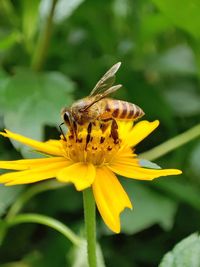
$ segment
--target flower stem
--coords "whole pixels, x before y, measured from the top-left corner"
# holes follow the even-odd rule
[[[33,54],[33,56],[31,65],[32,69],[36,71],[40,71],[42,69],[46,56],[48,48],[52,30],[52,26],[53,16],[55,10],[56,4],[58,0],[52,0],[52,2],[51,7],[44,26],[39,35],[35,50]]]
[[[183,145],[196,138],[200,136],[200,123],[192,128],[177,136],[172,138],[165,142],[148,151],[141,154],[140,153],[140,158],[144,158],[150,160],[154,160],[166,154]]]
[[[81,240],[74,232],[64,224],[57,220],[50,217],[38,214],[21,214],[16,216],[11,220],[7,220],[8,226],[13,226],[17,224],[26,223],[37,223],[48,226],[61,233],[75,245],[77,246],[80,244]]]
[[[96,255],[96,219],[95,212],[96,214],[95,202],[92,190],[93,189],[89,188],[83,191],[83,195],[84,211],[85,224],[87,240],[87,245],[88,261],[89,267],[95,267],[97,266]]]

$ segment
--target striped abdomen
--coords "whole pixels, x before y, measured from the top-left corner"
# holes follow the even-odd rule
[[[139,118],[143,116],[144,114],[143,110],[141,108],[134,104],[124,101],[106,98],[101,100],[102,101],[102,105],[104,105],[104,112],[101,117],[102,119],[107,117],[108,118],[113,118],[121,120],[134,120]]]

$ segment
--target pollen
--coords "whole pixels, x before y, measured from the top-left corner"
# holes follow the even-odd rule
[[[111,134],[111,126],[110,124],[104,132],[101,128],[97,123],[94,125],[92,125],[92,130],[88,133],[87,127],[82,127],[78,129],[76,136],[71,134],[70,131],[66,136],[66,140],[62,140],[63,149],[65,157],[74,162],[89,162],[97,166],[101,166],[110,163],[113,157],[120,148],[121,140],[114,140]]]

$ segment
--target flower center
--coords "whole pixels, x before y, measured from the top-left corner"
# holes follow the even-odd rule
[[[121,140],[117,138],[117,139],[113,138],[112,131],[112,126],[110,122],[106,123],[106,127],[101,124],[99,121],[94,124],[90,124],[85,127],[78,127],[76,136],[69,132],[66,136],[66,140],[62,140],[64,152],[64,156],[73,161],[74,162],[89,162],[97,166],[109,163],[113,157],[120,148]]]

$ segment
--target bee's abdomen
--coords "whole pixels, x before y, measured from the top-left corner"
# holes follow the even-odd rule
[[[112,117],[117,119],[126,120],[131,120],[142,117],[144,114],[143,110],[139,107],[136,105],[125,101],[117,100],[108,100],[106,104],[106,109],[111,112],[112,112]]]

